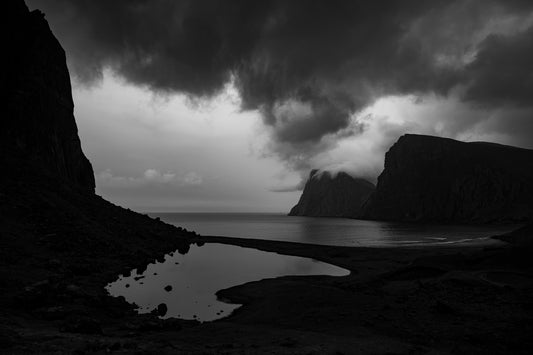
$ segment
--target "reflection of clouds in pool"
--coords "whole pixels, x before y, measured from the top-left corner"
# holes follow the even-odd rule
[[[201,247],[193,245],[185,256],[177,253],[166,255],[163,262],[148,265],[142,276],[133,271],[130,277],[121,277],[106,287],[109,293],[114,296],[124,296],[128,302],[137,304],[141,313],[149,312],[164,302],[169,308],[164,318],[175,317],[205,321],[217,319],[227,315],[240,306],[217,299],[216,291],[252,281],[289,275],[322,275],[343,276],[349,274],[348,270],[307,258],[290,256],[253,249],[221,244],[207,244]],[[172,287],[171,293],[165,290],[166,285]],[[144,277],[142,285],[139,277]],[[126,288],[126,283],[131,286]]]

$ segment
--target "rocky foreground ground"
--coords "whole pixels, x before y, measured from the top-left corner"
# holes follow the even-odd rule
[[[533,349],[533,272],[530,228],[484,246],[447,247],[407,249],[333,247],[281,242],[200,236],[115,206],[94,195],[88,196],[62,186],[55,187],[44,177],[30,179],[21,171],[21,179],[2,180],[0,272],[0,352],[8,354],[42,353],[193,354],[473,354],[527,354]],[[185,252],[190,244],[212,242],[233,244],[286,254],[310,257],[350,269],[351,275],[344,277],[285,277],[254,282],[220,291],[220,296],[245,305],[232,315],[218,321],[203,323],[175,319],[161,320],[155,315],[139,315],[122,299],[107,296],[103,287],[119,274],[144,265],[172,250]]]

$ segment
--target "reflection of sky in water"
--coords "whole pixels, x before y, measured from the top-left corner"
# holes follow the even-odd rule
[[[349,246],[391,246],[414,245],[437,245],[463,242],[488,237],[510,231],[516,227],[511,225],[496,226],[492,225],[430,225],[403,223],[396,223],[336,218],[290,217],[280,214],[228,213],[159,213],[150,215],[159,216],[163,221],[193,230],[203,235],[208,235],[281,240],[307,243]]]
[[[218,301],[215,294],[219,290],[261,279],[292,275],[322,275],[343,276],[349,274],[347,270],[329,264],[306,258],[282,255],[253,249],[221,244],[206,244],[201,247],[193,245],[185,256],[177,253],[166,256],[163,263],[150,264],[145,272],[140,275],[146,277],[136,280],[138,276],[134,271],[130,277],[122,277],[106,287],[112,296],[124,296],[128,302],[138,304],[142,313],[149,312],[161,303],[166,303],[168,311],[165,317],[177,317],[187,319],[196,319],[204,321],[212,320],[226,316],[239,306]],[[168,285],[173,287],[169,293],[163,289]]]

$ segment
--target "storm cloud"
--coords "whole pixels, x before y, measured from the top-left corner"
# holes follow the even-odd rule
[[[128,82],[163,94],[182,93],[195,98],[208,98],[218,94],[230,81],[238,89],[242,110],[259,110],[272,138],[270,149],[295,169],[309,168],[309,157],[335,144],[335,137],[360,134],[366,128],[354,121],[354,116],[385,96],[454,97],[461,103],[489,111],[520,107],[528,113],[533,106],[533,3],[529,1],[478,0],[450,1],[405,0],[369,1],[298,1],[199,0],[191,1],[157,0],[88,1],[78,0],[30,0],[29,7],[42,9],[67,51],[70,65],[79,81],[90,84],[101,79],[103,70],[109,68]]]

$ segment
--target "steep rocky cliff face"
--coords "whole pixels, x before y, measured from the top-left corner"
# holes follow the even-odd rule
[[[29,12],[23,1],[8,1],[6,15],[3,20],[9,31],[3,46],[2,89],[5,104],[2,116],[2,128],[0,132],[0,158],[4,166],[15,164],[22,164],[34,167],[41,173],[56,177],[58,182],[62,181],[87,193],[93,193],[95,185],[92,167],[82,151],[73,112],[73,103],[69,73],[66,64],[65,52],[51,31],[42,13],[38,11]]]
[[[403,135],[388,151],[385,158],[385,168],[378,180],[376,190],[365,205],[363,217],[370,219],[409,221],[471,222],[505,222],[533,220],[533,151],[509,146],[480,142],[466,143],[444,138],[416,135]]]
[[[109,325],[115,318],[125,323],[124,318],[136,314],[124,300],[114,300],[106,295],[104,285],[120,274],[137,267],[143,267],[154,259],[172,251],[186,252],[195,234],[111,204],[94,193],[94,177],[91,165],[82,152],[74,118],[70,82],[63,50],[52,34],[41,13],[28,11],[22,0],[10,0],[3,3],[4,39],[0,74],[3,103],[0,119],[0,284],[0,353],[70,353],[79,347],[69,339],[62,345],[43,345],[45,339],[32,339],[25,334],[58,334],[60,328],[80,333],[102,333],[100,324]],[[59,316],[48,317],[41,310],[60,310]],[[84,292],[72,292],[73,287]],[[24,319],[24,324],[19,323],[16,319]],[[65,320],[62,325],[56,320]]]
[[[290,216],[342,217],[355,217],[359,215],[361,207],[374,189],[374,185],[367,181],[362,179],[354,178],[346,173],[340,172],[334,176],[327,172],[319,172],[316,170],[312,170],[304,188],[303,192],[297,205],[294,206],[289,213]]]

